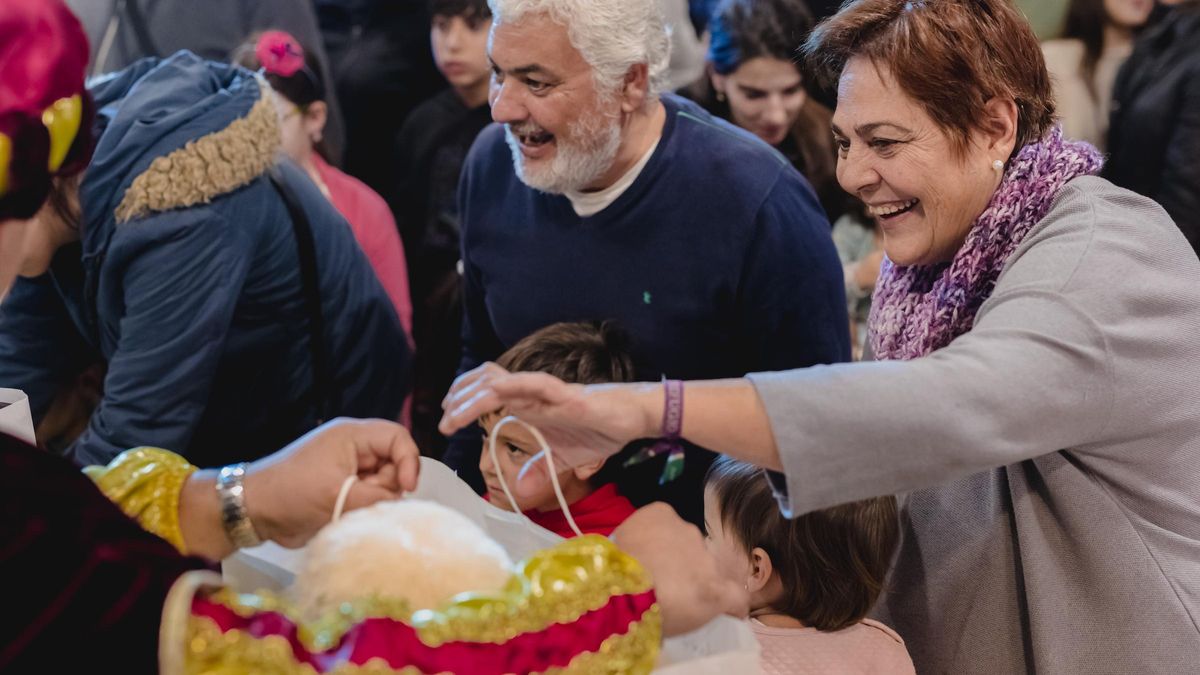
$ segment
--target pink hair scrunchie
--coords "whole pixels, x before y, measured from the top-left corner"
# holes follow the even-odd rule
[[[267,73],[284,77],[290,77],[305,67],[305,56],[303,50],[294,37],[284,31],[272,30],[263,33],[258,42],[255,49],[255,56]]]

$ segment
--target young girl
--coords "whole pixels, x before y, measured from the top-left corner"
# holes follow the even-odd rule
[[[330,94],[317,69],[309,66],[309,54],[292,35],[277,29],[253,34],[232,56],[233,62],[253,70],[262,69],[264,78],[270,83],[278,112],[283,152],[308,174],[313,183],[345,219],[389,298],[406,333],[412,337],[412,311],[406,258],[394,218],[384,199],[362,182],[330,165],[323,156],[323,137],[329,110],[326,100]]]
[[[864,618],[880,594],[899,536],[895,497],[870,499],[810,513],[793,520],[784,519],[763,470],[722,456],[710,469],[705,479],[704,510],[709,549],[716,556],[721,572],[744,584],[751,596],[750,622],[762,649],[762,666],[766,675],[816,673],[915,673],[913,665],[901,638],[884,624]]]
[[[522,339],[497,360],[497,364],[509,371],[545,372],[571,383],[594,384],[632,381],[634,371],[631,358],[624,344],[626,338],[609,322],[599,323],[561,323],[548,326]],[[527,429],[518,423],[510,423],[500,428],[496,442],[496,463],[488,450],[488,436],[506,413],[501,411],[480,419],[484,432],[484,447],[479,464],[487,489],[485,499],[499,508],[511,510],[512,506],[500,483],[500,474],[514,495],[522,512],[538,525],[567,538],[575,536],[559,503],[551,483],[547,478],[533,490],[525,484],[518,496],[515,489],[521,468],[540,451],[539,445]],[[608,535],[636,510],[631,502],[621,494],[604,469],[621,465],[624,455],[618,454],[607,461],[601,460],[556,473],[559,483],[574,520],[584,534]]]

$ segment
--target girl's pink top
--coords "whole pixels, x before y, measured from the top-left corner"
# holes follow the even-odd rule
[[[412,306],[405,254],[394,218],[384,199],[365,184],[329,165],[314,152],[312,160],[319,176],[329,192],[328,197],[335,208],[348,222],[356,238],[395,308],[403,327],[411,340],[412,330]]]
[[[813,628],[785,628],[769,627],[751,618],[751,627],[761,647],[761,666],[766,675],[868,674],[887,675],[915,675],[914,666],[901,638],[887,626],[869,619],[838,631],[823,632]]]

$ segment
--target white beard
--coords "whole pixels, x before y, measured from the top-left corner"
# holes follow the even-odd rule
[[[505,124],[505,137],[511,151],[515,170],[521,181],[531,188],[553,194],[580,191],[598,179],[612,167],[622,141],[621,127],[618,121],[601,113],[582,116],[569,126],[570,137],[575,140],[568,144],[560,137],[555,138],[557,145],[555,155],[547,166],[530,167],[520,149],[520,143],[511,125]],[[528,131],[537,131],[533,124]],[[518,131],[525,132],[525,127],[518,127]]]

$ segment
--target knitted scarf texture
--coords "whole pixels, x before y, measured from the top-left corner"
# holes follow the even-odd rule
[[[973,223],[965,241],[951,262],[935,265],[898,267],[885,258],[873,297],[869,323],[872,347],[877,360],[906,360],[931,354],[970,330],[980,306],[990,296],[1007,261],[1037,223],[1047,215],[1055,197],[1069,181],[1079,176],[1098,174],[1104,162],[1100,153],[1089,144],[1064,140],[1061,129],[1056,127],[1038,142],[1025,145],[1009,163],[1002,180],[985,211]]]

